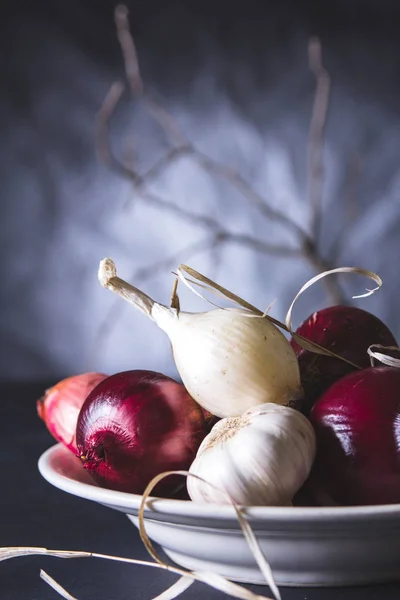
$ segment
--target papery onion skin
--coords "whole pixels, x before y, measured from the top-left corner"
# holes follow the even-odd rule
[[[295,353],[287,340],[277,327],[266,319],[246,313],[243,309],[232,308],[228,310],[217,309],[203,313],[188,313],[180,312],[177,318],[163,317],[163,312],[157,324],[170,336],[176,367],[186,388],[192,396],[204,409],[221,418],[239,416],[253,407],[268,402],[284,405],[295,405],[303,396],[298,362]]]
[[[362,309],[355,307],[335,305],[313,313],[295,332],[350,361],[362,369],[370,366],[370,358],[367,352],[370,345],[377,344],[388,346],[397,346],[397,342],[388,327],[376,316]],[[335,382],[356,369],[349,364],[333,357],[321,355],[302,348],[292,339],[291,344],[296,353],[299,363],[302,385],[304,390],[303,413],[308,414],[316,399]]]
[[[333,502],[340,505],[362,505],[400,503],[400,370],[390,367],[372,367],[348,375],[337,382],[315,403],[309,417],[315,431],[317,440],[317,454],[312,473],[313,486],[319,493],[332,498]]]
[[[108,375],[101,373],[93,372],[89,372],[68,377],[60,381],[46,391],[42,398],[39,399],[36,404],[38,415],[44,421],[49,432],[56,440],[62,443],[70,450],[76,454],[77,451],[75,438],[76,428],[79,412],[84,402],[91,391],[95,388],[97,384],[104,380]]]
[[[202,409],[190,396],[183,385],[160,373],[143,370],[133,370],[115,374],[103,381],[86,400],[80,413],[77,426],[77,447],[84,466],[99,485],[119,491],[142,494],[146,486],[154,476],[165,471],[188,469],[206,432],[206,428]],[[184,483],[180,477],[170,477],[163,480],[155,489],[156,495],[174,495]]]

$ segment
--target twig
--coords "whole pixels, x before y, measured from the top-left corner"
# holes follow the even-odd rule
[[[363,168],[362,161],[359,153],[355,153],[349,162],[343,192],[343,200],[347,210],[346,211],[347,222],[343,224],[342,228],[329,249],[328,254],[333,262],[337,262],[349,231],[349,225],[353,224],[357,217],[357,213],[356,192]]]
[[[273,208],[266,202],[265,198],[256,192],[238,171],[221,164],[196,148],[183,132],[180,126],[171,114],[153,98],[146,91],[141,75],[137,52],[130,29],[128,17],[128,9],[124,6],[118,6],[115,12],[115,18],[118,36],[125,65],[127,79],[133,94],[143,100],[152,115],[162,128],[176,145],[148,173],[141,177],[142,182],[159,174],[160,169],[165,167],[178,157],[184,154],[189,154],[207,171],[223,178],[240,191],[243,196],[250,201],[267,217],[283,223],[303,237],[306,232],[285,214]],[[136,179],[138,175],[135,175],[129,179]]]
[[[309,136],[308,179],[311,220],[311,233],[308,233],[287,214],[272,207],[265,197],[258,193],[238,171],[220,163],[198,149],[187,137],[173,116],[157,101],[148,94],[142,79],[138,57],[128,20],[128,9],[124,6],[117,6],[115,13],[115,21],[125,67],[125,72],[131,94],[142,101],[172,143],[172,148],[143,174],[124,164],[113,154],[109,140],[109,124],[123,91],[122,84],[118,82],[113,85],[98,114],[97,123],[98,131],[97,140],[99,157],[113,169],[132,183],[135,193],[148,203],[204,229],[210,233],[209,240],[210,248],[218,248],[224,243],[235,243],[262,253],[279,255],[283,257],[303,257],[315,270],[330,270],[334,265],[320,255],[318,242],[321,214],[323,175],[322,160],[323,138],[329,100],[330,78],[322,63],[320,42],[316,38],[309,41],[309,63],[317,83]],[[217,219],[205,214],[197,214],[170,201],[149,190],[148,186],[167,168],[182,156],[190,156],[207,172],[225,180],[256,208],[259,214],[266,218],[280,223],[295,234],[297,243],[294,247],[283,245],[274,245],[249,235],[227,231]],[[334,301],[338,302],[344,299],[336,281],[328,278],[325,283],[328,292]],[[156,269],[146,273],[152,274],[172,261],[167,259],[156,264]],[[132,278],[141,280],[143,273],[139,270]]]
[[[138,183],[138,178],[135,172],[121,162],[114,154],[111,148],[109,134],[109,123],[124,92],[125,88],[124,82],[116,81],[111,86],[96,116],[96,147],[98,159],[107,164],[121,176],[129,179],[136,184]]]
[[[191,157],[198,162],[201,167],[207,172],[212,173],[226,180],[257,208],[262,215],[270,219],[282,223],[288,228],[292,229],[300,239],[307,240],[307,233],[294,221],[293,221],[284,214],[268,205],[263,197],[255,190],[249,184],[238,171],[226,166],[211,158],[197,149],[192,145],[187,145],[172,148],[141,176],[134,173],[128,177],[133,180],[135,184],[135,189],[137,192],[154,180],[169,166],[179,158],[186,155]]]
[[[172,147],[142,175],[142,180],[148,183],[157,178],[161,173],[167,167],[178,158],[186,154],[190,154],[191,150],[186,146],[181,146],[179,147]]]
[[[278,255],[284,257],[301,257],[301,251],[299,248],[282,245],[274,245],[246,234],[233,233],[222,230],[216,233],[216,240],[219,243],[232,243],[250,248],[261,253],[271,255]]]
[[[207,155],[192,147],[192,155],[206,171],[213,173],[226,180],[234,187],[259,210],[262,215],[274,221],[280,222],[293,231],[301,238],[306,237],[306,233],[296,222],[291,220],[287,215],[271,207],[264,198],[253,188],[250,185],[238,171],[232,168],[226,166],[211,158]]]
[[[222,230],[219,222],[215,219],[205,214],[197,213],[176,204],[153,193],[145,191],[147,192],[139,192],[142,197],[150,204],[175,215],[191,223],[196,226],[200,226],[208,230],[213,232]]]
[[[346,175],[346,179],[343,192],[344,202],[347,209],[347,216],[350,223],[354,222],[357,218],[357,208],[356,193],[363,169],[363,163],[359,152],[355,152],[352,156],[349,162]]]
[[[156,180],[161,173],[169,166],[175,162],[181,156],[188,152],[186,147],[173,147],[167,152],[157,161],[142,175],[140,175],[133,173],[132,181],[136,194],[146,197],[147,193],[145,190],[153,180]],[[132,202],[132,194],[126,200],[122,207],[124,211],[129,208]],[[149,195],[154,197],[154,193]]]
[[[154,101],[146,92],[141,75],[139,62],[135,44],[130,29],[128,17],[129,12],[126,6],[120,5],[115,8],[115,21],[117,33],[125,66],[125,73],[133,96],[142,97],[153,117],[168,135],[175,144],[186,146],[187,139],[179,125],[160,104]]]
[[[139,63],[135,46],[132,36],[130,32],[130,27],[128,19],[128,8],[124,5],[119,5],[115,8],[114,17],[118,40],[121,48],[124,61],[125,73],[131,90],[135,95],[140,96],[144,93],[144,87],[139,68]]]
[[[185,208],[177,205],[150,192],[141,192],[142,197],[146,199],[148,203],[162,210],[175,214],[177,217],[182,218],[196,226],[201,226],[214,234],[209,238],[211,245],[219,244],[225,242],[234,243],[254,249],[266,254],[272,254],[287,257],[297,256],[303,252],[301,248],[290,247],[285,245],[275,245],[253,237],[251,235],[232,232],[227,230],[214,218],[204,214],[196,213]]]
[[[121,174],[128,178],[134,185],[137,193],[146,199],[147,203],[172,213],[179,217],[213,232],[215,240],[218,244],[224,241],[234,242],[260,250],[265,253],[280,254],[284,256],[292,256],[302,251],[298,249],[294,249],[281,245],[272,245],[244,234],[235,234],[224,229],[219,221],[207,215],[197,213],[177,205],[158,195],[145,189],[148,178],[153,179],[178,156],[192,150],[184,147],[173,148],[156,163],[142,176],[120,162],[111,149],[109,138],[109,121],[124,90],[124,85],[117,81],[111,88],[97,114],[98,139],[98,154],[104,161],[109,163]],[[237,185],[243,185],[243,178],[235,171],[211,161],[212,167],[227,179],[235,181]],[[259,202],[261,198],[253,191],[254,200]],[[199,154],[204,162],[208,161],[208,158]]]
[[[308,178],[308,193],[310,216],[310,235],[304,240],[303,249],[304,256],[317,272],[331,270],[336,265],[333,261],[323,258],[319,248],[322,212],[324,173],[323,157],[324,135],[330,96],[330,77],[323,64],[321,43],[319,39],[314,37],[309,40],[308,48],[309,66],[316,80],[316,88],[309,131],[307,172]],[[345,298],[340,286],[336,280],[329,278],[325,278],[324,283],[326,291],[334,303],[338,304],[346,302]]]
[[[342,291],[341,287],[337,280],[333,278],[324,278],[322,282],[328,295],[334,304],[349,304],[349,301]],[[329,260],[325,259],[312,249],[311,248],[307,254],[307,250],[305,247],[304,252],[309,262],[314,268],[317,273],[320,273],[331,270],[335,267],[334,263]]]
[[[319,239],[322,203],[323,181],[324,177],[323,162],[323,152],[324,132],[327,116],[330,92],[330,77],[323,65],[322,58],[321,41],[317,38],[311,38],[308,45],[309,67],[313,74],[316,80],[316,90],[309,132],[308,157],[308,191],[310,207],[311,227],[311,237],[318,243]]]

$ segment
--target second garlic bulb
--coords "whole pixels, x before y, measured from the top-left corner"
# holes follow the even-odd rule
[[[315,457],[316,445],[314,430],[306,417],[294,409],[271,403],[265,403],[251,409],[240,416],[223,419],[216,424],[209,435],[204,439],[190,468],[190,472],[226,491],[238,505],[288,505],[309,474]],[[228,505],[229,500],[225,495],[201,480],[188,476],[187,485],[191,500],[201,503],[208,502]]]

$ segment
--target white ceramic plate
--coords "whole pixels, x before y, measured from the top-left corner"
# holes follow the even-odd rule
[[[400,505],[358,507],[251,507],[246,510],[247,517],[258,539],[263,552],[270,564],[278,585],[309,586],[322,586],[364,584],[400,580]],[[244,539],[232,506],[202,505],[182,500],[150,499],[146,511],[146,529],[150,538],[161,545],[168,556],[183,567],[212,571],[237,581],[266,584]],[[59,444],[48,449],[39,459],[39,471],[46,480],[61,490],[88,500],[94,501],[127,514],[130,520],[137,526],[137,517],[141,496],[101,488],[95,485],[76,457]]]

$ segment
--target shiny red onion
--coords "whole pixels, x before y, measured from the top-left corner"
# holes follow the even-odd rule
[[[368,347],[374,344],[379,344],[387,346],[397,346],[396,340],[386,325],[374,315],[364,310],[354,307],[337,305],[329,307],[314,313],[295,331],[304,337],[337,354],[362,368],[370,367],[370,359],[367,353]],[[295,351],[298,358],[304,395],[303,412],[307,414],[318,397],[335,382],[356,369],[344,361],[327,356],[320,355],[302,348],[292,339],[291,344]]]
[[[303,493],[329,499],[323,503],[335,503],[341,505],[352,505],[400,503],[400,370],[390,367],[374,367],[351,373],[337,382],[318,399],[312,409],[309,418],[314,427],[317,439],[317,454],[310,480]]]
[[[39,416],[45,423],[51,435],[58,441],[62,443],[73,452],[76,454],[77,451],[75,439],[76,428],[79,412],[86,398],[96,385],[105,379],[107,375],[100,373],[94,373],[90,372],[69,377],[62,380],[45,392],[44,396],[37,401],[37,411]]]
[[[164,471],[188,469],[195,457],[198,447],[207,433],[202,409],[188,393],[183,385],[164,375],[152,371],[132,370],[113,375],[104,380],[89,396],[82,407],[77,424],[77,448],[84,467],[99,485],[121,491],[141,494],[154,476]],[[155,489],[155,494],[173,496],[183,484],[180,477],[170,477],[163,480]]]

